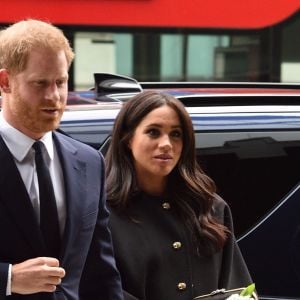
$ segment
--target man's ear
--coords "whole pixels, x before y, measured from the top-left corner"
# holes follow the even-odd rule
[[[0,85],[1,91],[3,91],[5,93],[9,93],[11,92],[9,80],[9,74],[7,70],[8,69],[0,69]]]

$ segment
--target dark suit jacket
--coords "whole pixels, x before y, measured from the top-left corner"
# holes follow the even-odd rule
[[[115,265],[112,250],[110,233],[107,227],[108,219],[108,213],[105,202],[103,158],[96,150],[59,133],[54,133],[53,136],[60,159],[64,177],[67,211],[66,223],[59,260],[61,265],[66,271],[66,275],[55,293],[42,293],[25,296],[19,295],[5,296],[8,270],[8,263],[15,264],[28,259],[46,255],[46,251],[33,210],[30,199],[12,156],[2,138],[0,137],[0,279],[0,299],[62,299],[113,300],[122,299],[120,277]]]

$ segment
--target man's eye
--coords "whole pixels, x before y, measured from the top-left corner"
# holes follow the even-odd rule
[[[62,86],[67,82],[64,80],[57,80],[56,83],[57,86]]]
[[[39,86],[43,86],[47,83],[43,80],[37,80],[39,81],[35,81],[35,85]]]

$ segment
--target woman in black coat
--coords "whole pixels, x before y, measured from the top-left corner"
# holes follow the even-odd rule
[[[140,93],[124,104],[115,122],[110,146],[106,158],[108,200],[111,212],[110,222],[117,265],[121,275],[123,287],[128,299],[167,300],[190,300],[197,296],[222,288],[229,289],[247,286],[252,282],[234,237],[230,210],[228,206],[216,193],[213,181],[203,173],[196,160],[195,141],[192,122],[182,103],[170,95],[150,91]]]

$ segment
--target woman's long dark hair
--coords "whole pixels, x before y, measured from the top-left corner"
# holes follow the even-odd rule
[[[179,117],[181,123],[183,135],[183,146],[182,153],[177,165],[173,170],[168,177],[168,186],[173,187],[167,190],[167,192],[173,202],[172,206],[183,220],[189,230],[198,250],[201,249],[207,252],[213,249],[218,250],[222,248],[227,238],[228,229],[219,222],[212,214],[212,208],[216,191],[214,183],[202,170],[198,164],[196,158],[195,139],[192,122],[190,117],[182,103],[171,95],[161,93],[153,91],[147,91],[140,93],[124,104],[117,117],[113,129],[111,142],[106,155],[106,165],[108,202],[119,212],[125,212],[132,198],[132,195],[139,191],[131,151],[128,146],[131,138],[133,137],[135,130],[145,116],[153,110],[162,106],[166,105],[175,110]]]

